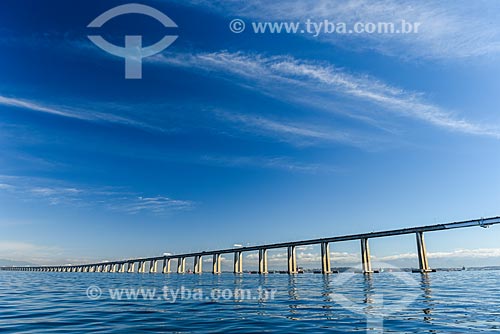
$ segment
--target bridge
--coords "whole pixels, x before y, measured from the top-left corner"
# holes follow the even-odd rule
[[[243,273],[243,252],[259,251],[259,274],[268,274],[267,252],[271,249],[287,248],[288,274],[298,274],[298,268],[296,258],[296,246],[320,245],[321,251],[322,274],[328,274],[332,273],[329,247],[331,243],[355,240],[360,240],[361,258],[362,269],[365,274],[373,273],[369,245],[369,239],[411,234],[415,234],[419,266],[418,272],[425,273],[433,271],[428,264],[426,248],[424,238],[424,233],[470,227],[481,227],[485,228],[500,223],[500,217],[491,217],[457,222],[366,233],[306,240],[234,248],[155,257],[139,258],[115,261],[76,265],[48,266],[23,266],[1,267],[0,270],[13,271],[67,272],[89,272],[140,273],[172,273],[171,262],[176,261],[177,266],[176,273],[186,273],[186,258],[192,258],[194,262],[194,274],[202,274],[202,257],[212,256],[212,274],[221,274],[221,255],[226,254],[234,254],[233,272],[237,274]],[[146,265],[149,261],[149,267],[146,271]],[[162,267],[158,268],[160,263]]]

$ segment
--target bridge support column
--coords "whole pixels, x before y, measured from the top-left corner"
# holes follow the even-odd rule
[[[416,234],[417,250],[419,262],[419,266],[420,272],[424,273],[426,272],[430,272],[432,271],[429,266],[428,264],[426,248],[424,238],[423,232],[417,232]]]
[[[329,274],[332,272],[331,271],[330,250],[328,242],[325,242],[321,243],[321,249],[322,269],[322,273],[325,274]]]
[[[296,252],[296,246],[288,246],[288,273],[291,274],[296,274],[297,272]]]
[[[362,264],[363,272],[364,274],[368,274],[373,273],[371,265],[371,261],[370,254],[368,239],[367,238],[363,238],[362,240],[361,238],[361,252]]]
[[[259,249],[259,274],[266,274],[268,273],[267,256],[267,249]]]
[[[163,268],[162,272],[165,274],[170,273],[171,271],[171,259],[169,258],[164,258],[163,264]]]
[[[135,262],[128,262],[128,267],[127,272],[129,273],[133,273],[135,270]]]
[[[159,261],[155,260],[151,260],[150,263],[150,267],[149,272],[152,273],[157,273],[157,262]]]
[[[200,256],[195,256],[194,259],[194,273],[197,274],[201,274],[202,272],[202,257]]]
[[[146,271],[146,261],[140,261],[139,270],[140,273],[145,273]]]
[[[239,274],[243,272],[242,259],[242,252],[240,251],[238,251],[234,253],[234,270],[233,270],[235,274]]]
[[[186,259],[183,257],[179,258],[178,257],[177,269],[177,273],[185,273],[185,263]]]
[[[221,254],[215,254],[213,255],[212,272],[214,274],[220,274],[221,272]]]

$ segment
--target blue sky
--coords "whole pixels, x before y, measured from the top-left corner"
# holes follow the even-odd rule
[[[107,40],[123,46],[125,35],[143,35],[143,45],[153,44],[167,33],[180,36],[172,45],[160,54],[143,59],[142,80],[125,80],[123,59],[103,52],[86,38],[97,31],[86,26],[103,12],[126,1],[5,1],[0,7],[0,258],[44,263],[74,263],[220,248],[240,244],[254,244],[355,233],[499,215],[500,163],[500,122],[498,91],[500,84],[500,5],[495,1],[354,1],[280,2],[256,1],[141,1],[168,15],[179,27],[167,29],[153,19],[142,15],[126,15],[109,20],[99,31]],[[427,235],[431,266],[500,264],[500,230],[493,227]],[[278,21],[303,22],[307,19],[341,22],[396,22],[401,19],[421,23],[419,33],[406,35],[376,34],[337,35],[254,34],[250,22]],[[377,260],[416,266],[414,236],[373,241],[372,252]],[[347,259],[357,262],[358,243],[347,243],[332,246],[338,264]],[[235,17],[248,23],[244,33],[231,33],[228,24]],[[316,261],[316,248],[299,251],[299,264]]]

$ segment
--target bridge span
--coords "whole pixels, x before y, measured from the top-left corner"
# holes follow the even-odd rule
[[[212,256],[212,274],[221,274],[221,254],[234,254],[233,272],[237,274],[243,273],[243,252],[258,251],[259,257],[259,273],[264,274],[268,273],[267,251],[271,249],[286,248],[288,255],[288,274],[298,274],[298,268],[296,258],[296,246],[321,245],[321,257],[322,273],[327,274],[332,273],[329,247],[331,243],[354,240],[360,240],[362,271],[366,274],[373,273],[369,245],[369,239],[410,234],[415,234],[419,267],[418,272],[424,273],[433,271],[428,264],[426,247],[423,233],[478,226],[485,228],[500,223],[500,216],[463,221],[416,227],[375,232],[305,240],[243,247],[164,256],[131,259],[76,265],[46,266],[21,266],[1,267],[0,270],[13,271],[67,272],[104,272],[127,273],[137,272],[142,273],[172,273],[172,260],[176,261],[177,266],[175,272],[184,274],[186,270],[186,258],[193,258],[194,273],[202,274],[202,257]],[[146,265],[149,261],[149,269],[146,271]]]

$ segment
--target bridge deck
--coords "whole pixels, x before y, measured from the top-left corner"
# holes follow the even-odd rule
[[[284,248],[292,246],[299,246],[355,240],[377,238],[391,236],[410,234],[421,232],[428,232],[454,229],[477,226],[486,227],[500,223],[500,217],[491,217],[472,220],[424,226],[383,231],[332,237],[295,241],[259,245],[198,252],[191,253],[177,254],[166,256],[149,257],[103,262],[63,266],[61,267],[88,266],[93,266],[113,264],[119,264],[143,261],[151,261],[167,259],[189,258],[193,257],[242,252],[256,251],[264,249],[271,249]]]

